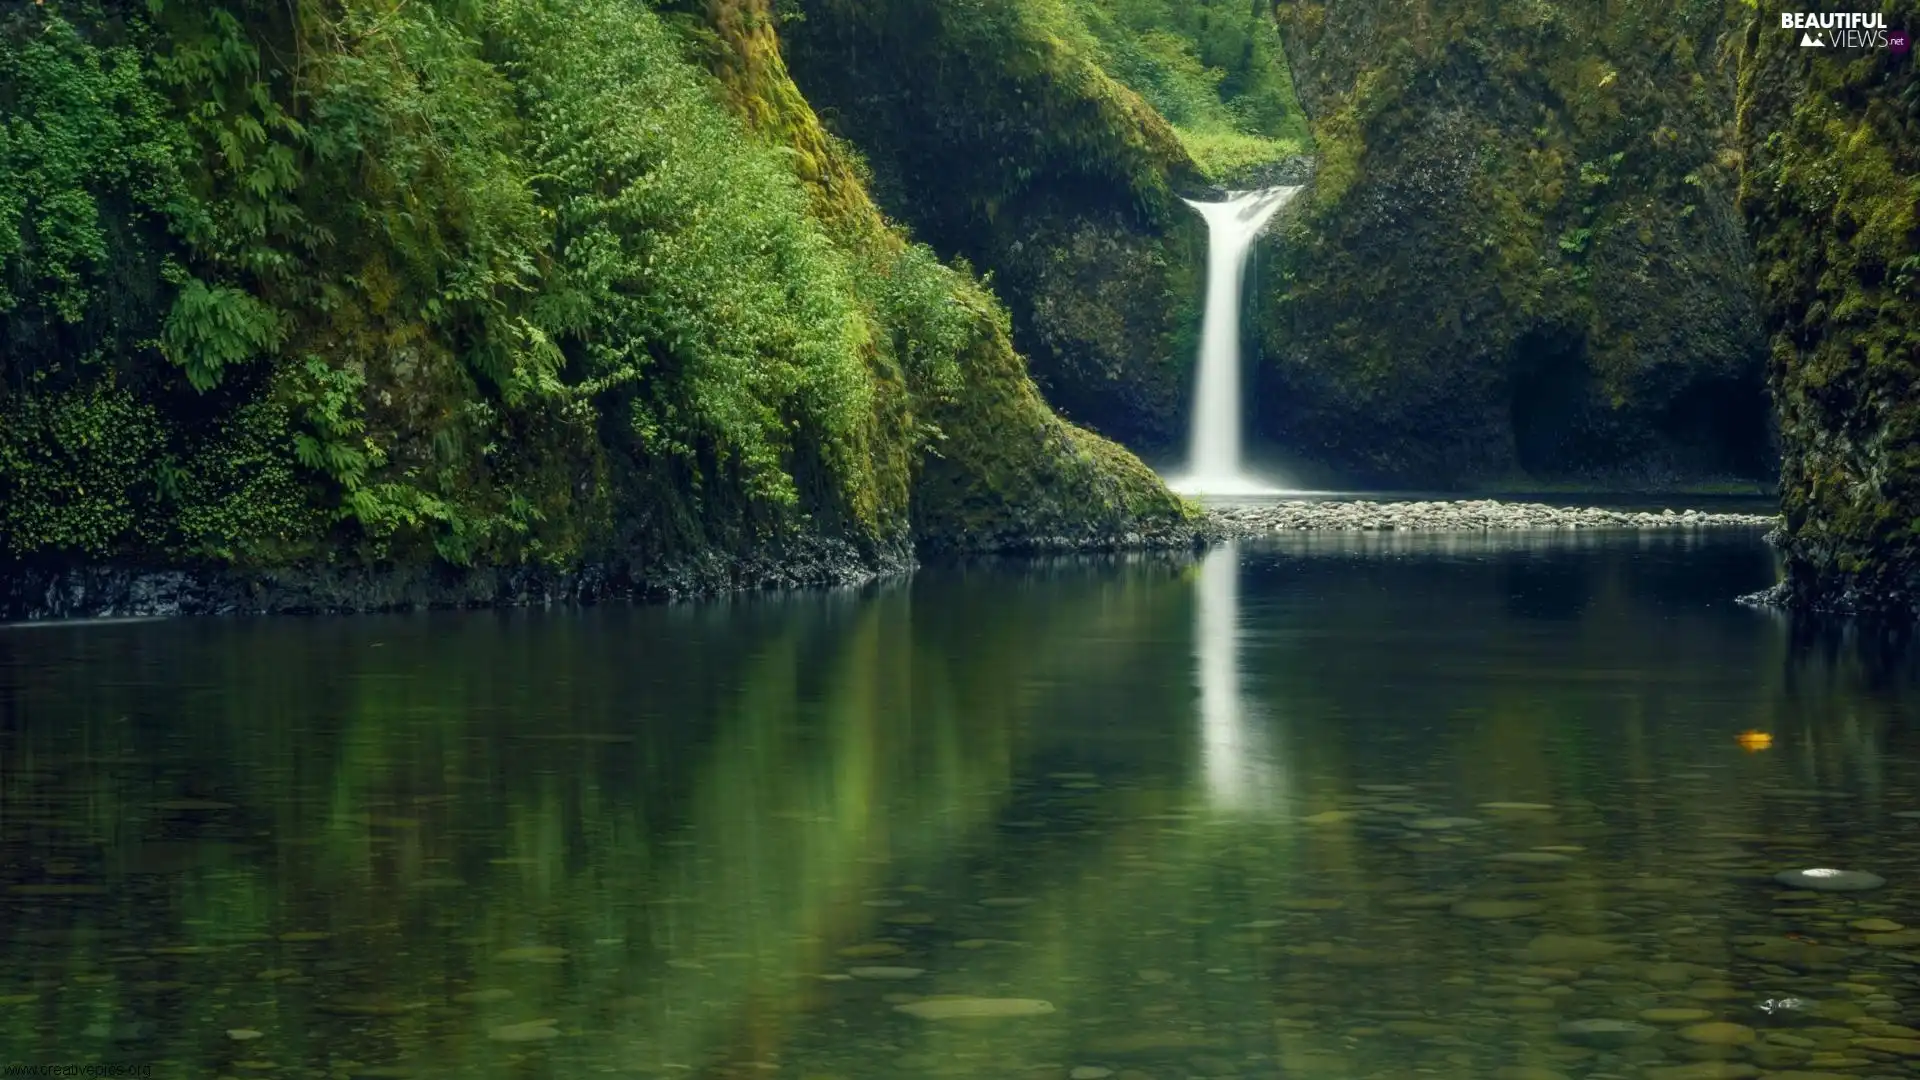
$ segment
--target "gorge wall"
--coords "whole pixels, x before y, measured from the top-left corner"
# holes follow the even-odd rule
[[[506,0],[485,4],[54,2],[0,12],[0,545],[11,613],[270,607],[353,608],[845,578],[904,562],[912,549],[1090,543],[1185,530],[1191,513],[1127,452],[1054,417],[1011,346],[1006,311],[973,279],[881,222],[853,170],[786,77],[764,2],[659,10],[627,0]]]
[[[1768,376],[1781,419],[1783,524],[1778,535],[1787,567],[1779,598],[1797,607],[1920,615],[1920,85],[1911,51],[1801,48],[1796,33],[1780,27],[1781,3],[1759,3],[1742,39],[1738,134],[1745,165],[1739,198],[1755,240],[1770,353]],[[1920,30],[1920,2],[1899,0],[1879,7],[1891,29]]]

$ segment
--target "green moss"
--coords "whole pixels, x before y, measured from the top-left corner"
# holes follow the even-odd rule
[[[9,425],[0,456],[1,532],[10,554],[276,565],[298,562],[478,566],[616,561],[634,572],[706,552],[756,550],[807,533],[844,539],[875,555],[904,541],[920,456],[973,439],[1026,448],[995,462],[991,482],[1016,489],[995,534],[1155,507],[1154,480],[1114,513],[1094,487],[1143,472],[1108,455],[1093,462],[1037,398],[985,292],[888,227],[867,199],[858,163],[823,130],[787,76],[764,3],[727,0],[674,12],[680,30],[635,0],[505,0],[380,8],[262,0],[148,4],[145,19],[59,1],[0,17],[0,344],[0,397]],[[1068,454],[1066,474],[1039,455]]]
[[[1263,244],[1256,415],[1262,431],[1289,450],[1362,482],[1454,484],[1513,474],[1639,484],[1765,472],[1765,407],[1746,246],[1732,206],[1734,176],[1723,142],[1733,88],[1714,60],[1726,23],[1718,5],[1680,0],[1620,11],[1570,3],[1329,5],[1306,1],[1278,5],[1298,89],[1312,112],[1319,163],[1308,198]]]
[[[1778,4],[1760,4],[1754,13],[1742,50],[1739,123],[1744,165],[1740,202],[1754,234],[1767,323],[1772,339],[1769,380],[1780,415],[1784,462],[1781,481],[1788,585],[1796,601],[1813,606],[1873,607],[1920,613],[1920,309],[1920,141],[1908,108],[1920,84],[1910,58],[1876,50],[1858,52],[1803,50],[1778,25]],[[1907,0],[1888,7],[1889,26],[1920,24],[1920,6]]]

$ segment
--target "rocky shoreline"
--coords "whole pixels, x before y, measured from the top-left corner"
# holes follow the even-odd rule
[[[223,567],[44,566],[0,568],[0,622],[58,619],[253,614],[315,614],[695,599],[737,592],[851,586],[911,572],[917,561],[905,545],[875,553],[831,537],[799,537],[777,548],[740,556],[714,552],[653,566],[597,564],[570,571],[525,568],[386,567],[382,568],[304,567],[246,571]],[[1685,511],[1636,512],[1485,500],[1400,502],[1296,500],[1269,504],[1210,508],[1204,520],[1190,527],[1111,535],[994,538],[978,545],[926,544],[928,555],[1012,558],[1197,550],[1227,539],[1283,532],[1457,532],[1765,528],[1778,524],[1773,516]]]
[[[1217,507],[1210,514],[1227,535],[1242,537],[1289,531],[1442,531],[1473,532],[1539,530],[1770,528],[1779,523],[1772,515],[1665,510],[1654,512],[1567,507],[1483,500],[1400,502],[1292,500],[1263,505]]]

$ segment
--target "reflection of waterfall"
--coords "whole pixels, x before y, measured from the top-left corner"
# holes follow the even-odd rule
[[[1299,191],[1298,187],[1285,187],[1233,194],[1224,202],[1188,203],[1204,216],[1209,226],[1209,259],[1187,477],[1174,482],[1180,489],[1199,494],[1243,494],[1265,492],[1269,487],[1244,472],[1241,460],[1240,326],[1245,266],[1254,240],[1275,213]]]
[[[1271,758],[1265,733],[1255,727],[1255,718],[1242,695],[1239,657],[1238,555],[1234,544],[1229,543],[1207,555],[1199,574],[1195,648],[1206,789],[1209,801],[1219,809],[1239,810],[1272,805],[1281,793],[1281,775]]]

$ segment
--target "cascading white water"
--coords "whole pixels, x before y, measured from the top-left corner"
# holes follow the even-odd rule
[[[1187,202],[1205,217],[1209,227],[1209,260],[1187,474],[1171,482],[1176,489],[1193,494],[1260,494],[1272,488],[1245,472],[1241,459],[1240,329],[1245,267],[1255,238],[1277,212],[1301,189],[1297,187],[1281,187],[1251,192],[1234,192],[1225,202]]]

